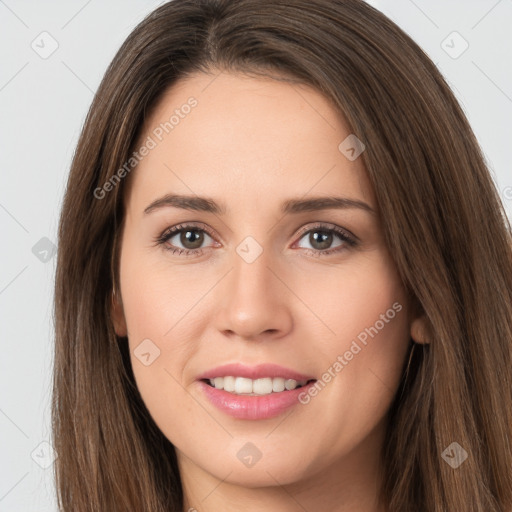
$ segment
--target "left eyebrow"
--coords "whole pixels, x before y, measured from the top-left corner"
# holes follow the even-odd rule
[[[331,209],[360,209],[372,214],[376,213],[372,207],[363,201],[343,197],[323,196],[304,199],[290,199],[283,202],[281,208],[282,214],[296,214],[304,212],[310,212]],[[144,214],[148,214],[155,210],[165,207],[172,207],[194,211],[201,211],[221,215],[226,214],[227,210],[225,206],[219,204],[210,198],[196,196],[168,194],[158,199],[157,199],[144,209]]]
[[[291,199],[284,202],[282,206],[282,212],[285,214],[291,214],[305,212],[317,211],[329,209],[350,209],[354,208],[361,209],[372,214],[376,213],[372,207],[363,201],[342,197],[336,197],[330,196],[328,197],[315,197],[308,199]]]

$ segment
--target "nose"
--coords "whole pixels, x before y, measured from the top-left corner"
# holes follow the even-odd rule
[[[219,302],[217,320],[217,329],[228,337],[254,341],[268,339],[277,339],[289,333],[293,326],[293,320],[291,306],[293,299],[293,294],[287,286],[286,281],[279,273],[276,266],[267,253],[265,251],[254,261],[249,263],[237,254],[234,255],[233,268],[226,277],[222,286],[218,291]]]

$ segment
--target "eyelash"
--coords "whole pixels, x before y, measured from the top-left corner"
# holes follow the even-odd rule
[[[175,235],[185,231],[203,231],[213,239],[214,237],[209,228],[203,224],[199,225],[191,224],[179,224],[162,232],[155,240],[156,245],[162,246],[165,250],[169,251],[173,254],[184,255],[188,257],[200,256],[203,252],[205,248],[193,249],[184,249],[177,247],[171,247],[166,243]],[[299,240],[306,234],[317,231],[324,233],[332,233],[336,235],[346,244],[350,247],[355,247],[358,243],[356,237],[348,233],[347,231],[335,226],[323,223],[319,223],[313,226],[301,229],[297,235]],[[303,249],[313,256],[326,256],[346,249],[343,244],[334,248],[325,250]]]

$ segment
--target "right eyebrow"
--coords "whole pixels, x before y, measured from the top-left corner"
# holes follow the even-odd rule
[[[172,207],[195,211],[202,211],[222,215],[226,213],[226,208],[217,204],[213,199],[195,196],[168,194],[152,202],[149,206],[145,208],[144,213],[148,214],[155,210],[165,207]]]

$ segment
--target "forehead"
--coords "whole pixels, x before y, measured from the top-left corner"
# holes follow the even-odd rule
[[[311,87],[269,79],[222,73],[215,75],[198,73],[176,83],[164,94],[145,122],[137,148],[145,145],[151,148],[141,159],[133,173],[129,194],[131,202],[136,201],[139,208],[159,194],[170,192],[204,195],[212,197],[224,197],[231,191],[230,197],[240,205],[259,207],[273,198],[282,197],[343,193],[373,203],[373,196],[361,157],[351,162],[338,147],[351,134],[342,116],[325,97]]]

